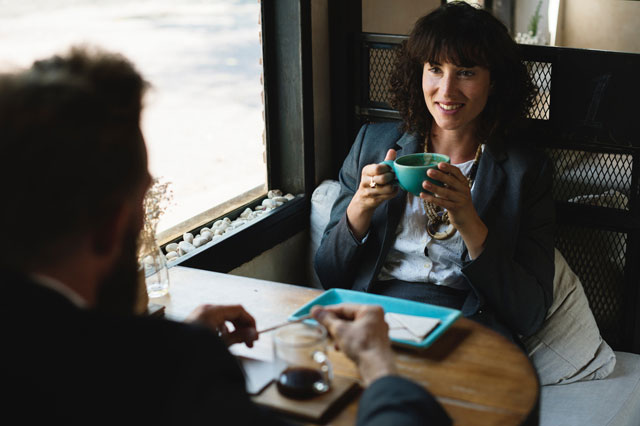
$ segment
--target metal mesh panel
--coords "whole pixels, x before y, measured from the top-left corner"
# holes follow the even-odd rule
[[[554,149],[548,149],[547,153],[554,163],[554,170],[553,195],[556,200],[620,209],[629,211],[629,201],[632,172],[632,154],[622,154],[596,153],[576,150]]]
[[[369,102],[390,103],[389,82],[389,78],[393,68],[396,58],[396,49],[369,48]]]
[[[540,62],[524,61],[533,83],[537,89],[537,93],[534,102],[527,115],[527,118],[536,119],[548,120],[550,115],[550,103],[551,79],[552,63]]]
[[[610,346],[617,347],[622,341],[622,331],[620,326],[623,322],[622,314],[623,307],[625,254],[627,242],[627,234],[587,228],[568,226],[559,227],[556,239],[556,246],[564,256],[572,269],[580,279],[588,299],[592,311],[600,329],[601,334]]]

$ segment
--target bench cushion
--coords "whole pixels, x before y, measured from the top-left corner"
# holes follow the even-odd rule
[[[334,180],[324,180],[314,191],[311,198],[310,229],[310,246],[311,264],[313,265],[315,254],[319,246],[326,227],[330,219],[330,215],[332,207],[340,191],[340,183]],[[313,268],[313,285],[317,288],[322,288],[322,286]]]
[[[523,340],[528,354],[537,370],[541,385],[568,383],[584,380],[602,379],[612,372],[616,362],[614,353],[601,336],[584,291],[579,279],[569,266],[560,252],[556,248],[555,253],[554,300],[548,311],[547,317],[540,330],[533,335]]]
[[[636,426],[640,425],[640,355],[622,352],[615,352],[617,361],[614,370],[606,379],[545,386],[541,387],[540,418],[540,426]]]

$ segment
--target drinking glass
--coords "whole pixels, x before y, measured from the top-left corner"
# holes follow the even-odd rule
[[[327,345],[328,339],[326,329],[319,323],[303,323],[288,324],[276,331],[273,341],[274,357],[278,374],[276,381],[278,391],[284,396],[295,399],[306,399],[327,392],[330,388],[333,375],[332,367],[327,355]]]

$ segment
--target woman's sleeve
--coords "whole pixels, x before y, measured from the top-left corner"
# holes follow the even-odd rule
[[[356,239],[352,233],[347,222],[346,211],[360,183],[361,169],[364,165],[360,164],[361,151],[369,124],[365,124],[360,130],[352,147],[344,162],[339,174],[340,192],[332,208],[329,222],[326,228],[320,245],[316,253],[314,264],[316,272],[322,284],[325,289],[337,287],[344,288],[351,288],[355,270],[354,266],[358,259],[363,247],[364,243]]]
[[[493,310],[501,321],[521,336],[528,336],[536,332],[542,324],[553,299],[555,210],[552,195],[552,165],[546,156],[539,167],[532,169],[533,179],[523,184],[521,188],[523,192],[520,208],[521,216],[515,250],[511,249],[512,245],[504,242],[512,236],[489,231],[483,252],[475,259],[464,266],[462,271],[481,300],[481,305],[486,304]]]

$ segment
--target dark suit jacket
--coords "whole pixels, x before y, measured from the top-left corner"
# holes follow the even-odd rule
[[[216,335],[206,328],[159,319],[132,317],[117,317],[80,309],[56,292],[4,271],[0,278],[0,318],[2,342],[0,353],[0,385],[4,390],[0,405],[0,419],[13,419],[13,424],[115,425],[120,424],[176,425],[216,424],[257,425],[284,424],[281,419],[260,409],[252,403],[246,393],[243,374],[235,359]],[[388,377],[377,381],[364,392],[359,416],[365,424],[379,424],[390,416],[409,424],[424,424],[425,419],[433,419],[435,425],[450,424],[440,405],[421,387],[403,378]],[[379,396],[381,392],[387,394],[386,399]]]
[[[540,152],[510,142],[504,149],[496,149],[490,145],[486,147],[478,168],[472,203],[489,230],[483,253],[473,261],[463,261],[462,271],[471,290],[462,308],[462,314],[487,325],[518,342],[518,336],[528,336],[538,330],[552,301],[554,266],[553,238],[555,218],[553,200],[551,194],[551,166],[549,160]],[[366,124],[362,127],[340,172],[341,191],[332,209],[330,220],[315,258],[315,268],[324,288],[339,287],[367,291],[371,283],[375,281],[395,238],[395,232],[406,203],[406,192],[401,189],[396,197],[380,205],[374,213],[366,242],[362,244],[352,237],[346,219],[346,210],[359,185],[362,168],[366,165],[383,161],[388,148],[396,149],[398,157],[417,152],[422,144],[415,136],[401,132],[397,121],[388,123]],[[460,260],[466,259],[466,250]]]

